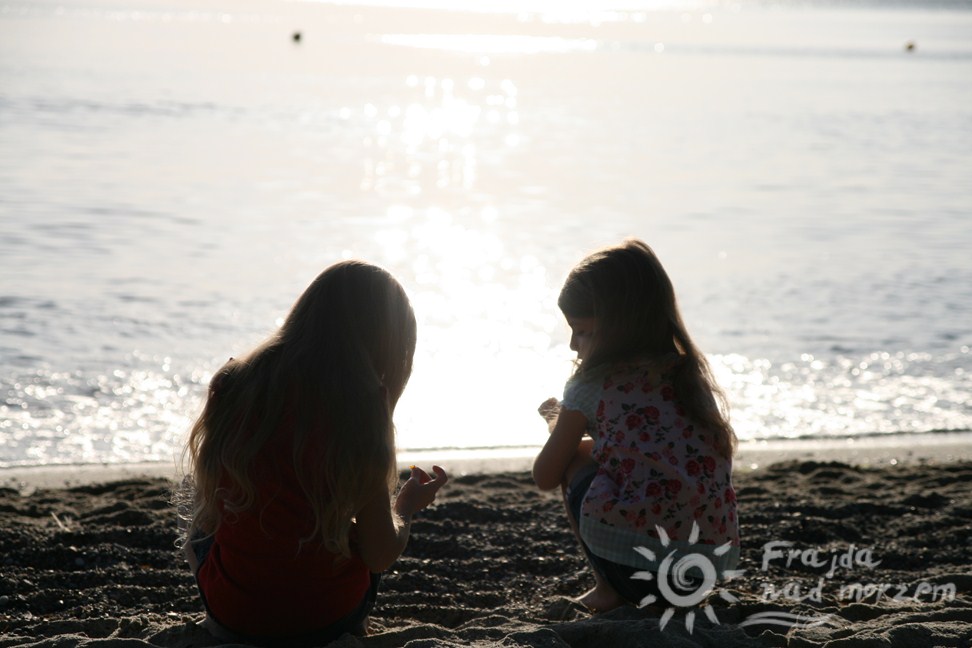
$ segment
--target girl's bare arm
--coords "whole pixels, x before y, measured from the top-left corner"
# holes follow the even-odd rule
[[[387,492],[378,493],[356,514],[357,549],[365,565],[374,573],[386,571],[400,556],[408,541],[412,515],[431,504],[437,492],[449,479],[442,467],[434,466],[435,477],[430,476],[421,468],[413,468],[411,476],[402,487],[393,506]]]
[[[576,455],[580,446],[587,427],[587,418],[578,411],[561,408],[552,427],[549,439],[535,460],[533,468],[533,477],[540,490],[549,490],[561,485],[568,467]]]

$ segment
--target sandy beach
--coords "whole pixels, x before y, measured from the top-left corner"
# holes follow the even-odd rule
[[[743,545],[740,576],[718,586],[692,610],[680,610],[668,618],[664,609],[623,609],[595,616],[570,601],[593,584],[566,524],[558,495],[538,492],[526,471],[456,473],[454,479],[416,524],[406,553],[385,576],[368,638],[345,637],[332,645],[345,647],[440,646],[572,646],[791,646],[969,646],[972,641],[972,573],[967,550],[972,539],[972,464],[966,452],[937,459],[913,458],[895,464],[792,459],[736,471]],[[78,486],[8,484],[0,490],[0,647],[149,646],[180,648],[222,645],[197,624],[203,618],[194,585],[176,550],[176,519],[170,500],[174,481],[165,477],[111,474],[113,481],[100,483],[90,474]]]

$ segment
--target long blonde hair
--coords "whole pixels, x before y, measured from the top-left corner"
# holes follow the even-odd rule
[[[293,438],[290,458],[297,481],[314,514],[314,527],[308,539],[319,539],[327,550],[344,555],[350,555],[348,536],[353,516],[379,487],[390,489],[396,480],[393,410],[410,376],[416,340],[416,322],[410,303],[401,285],[384,269],[358,261],[336,263],[320,274],[297,300],[281,328],[243,358],[232,359],[213,376],[204,410],[192,427],[187,446],[193,493],[190,532],[215,533],[223,515],[242,512],[253,506],[257,498],[253,477],[258,470],[268,470],[265,448],[283,430]]]
[[[558,305],[566,317],[596,318],[597,325],[584,361],[577,365],[576,374],[590,374],[614,364],[639,358],[659,358],[676,354],[678,359],[674,367],[674,388],[679,403],[693,419],[715,433],[714,445],[719,453],[728,458],[734,453],[738,441],[729,420],[727,399],[715,380],[706,358],[693,343],[680,314],[673,286],[660,261],[650,247],[640,240],[630,239],[620,245],[602,249],[588,256],[569,273],[558,299]]]

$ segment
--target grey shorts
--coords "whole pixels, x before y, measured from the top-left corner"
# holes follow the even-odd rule
[[[624,599],[631,604],[638,605],[648,596],[655,596],[654,604],[661,605],[669,604],[657,585],[657,576],[651,580],[631,579],[634,574],[642,569],[614,562],[597,555],[580,539],[581,546],[590,564],[617,592]],[[567,507],[579,529],[579,523],[582,505],[598,469],[593,463],[586,468],[582,469],[575,475],[566,492]],[[694,591],[701,582],[692,584],[688,591]],[[675,584],[671,584],[674,589],[678,589]]]

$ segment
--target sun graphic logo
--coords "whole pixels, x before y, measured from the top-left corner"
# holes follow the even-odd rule
[[[710,594],[719,580],[728,580],[743,574],[745,570],[724,570],[720,573],[707,554],[690,553],[679,556],[678,548],[674,548],[658,563],[657,578],[658,590],[669,605],[664,611],[660,620],[660,629],[664,629],[676,612],[676,608],[694,608]],[[696,615],[695,609],[689,609],[685,616],[685,627],[689,634],[693,632]],[[654,563],[657,559],[656,553],[643,546],[638,546],[633,550]],[[651,571],[638,571],[631,575],[631,579],[651,581],[657,576]],[[710,605],[703,605],[701,611],[714,624],[720,624],[715,611]],[[667,549],[671,544],[671,540],[664,529],[656,525],[660,544]],[[701,530],[694,521],[688,540],[690,546],[696,544]],[[724,555],[731,550],[731,543],[727,542],[712,551],[716,557]],[[656,603],[657,597],[650,593],[639,602],[639,608]],[[719,592],[719,597],[730,603],[737,603],[738,599],[725,590]]]

